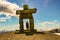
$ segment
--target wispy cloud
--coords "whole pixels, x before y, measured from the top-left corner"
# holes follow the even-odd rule
[[[51,21],[41,22],[37,22],[35,25],[35,29],[38,29],[49,30],[56,28],[59,28],[60,27],[60,23],[57,22],[57,20],[52,21],[50,22]]]
[[[51,21],[41,22],[37,22],[34,27],[36,27],[34,28],[40,31],[40,29],[48,31],[53,29],[58,28],[60,27],[60,23],[57,22],[57,20],[55,21],[56,20],[53,21],[49,22]],[[15,24],[7,27],[6,26],[4,27],[5,26],[1,27],[0,25],[0,28],[4,28],[2,29],[0,29],[0,30],[4,30],[5,28],[6,31],[10,30],[8,31],[15,30],[19,30],[20,25],[19,24]],[[24,26],[26,26],[25,24]],[[25,27],[24,28],[25,30]]]
[[[6,22],[6,20],[4,19],[0,19],[0,22]]]
[[[13,25],[6,27],[8,26],[1,26],[0,24],[0,31],[5,30],[3,31],[8,31],[19,30],[19,24],[15,24]]]

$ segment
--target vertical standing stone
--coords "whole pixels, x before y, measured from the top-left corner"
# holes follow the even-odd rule
[[[29,21],[30,21],[30,31],[34,31],[34,20],[32,16],[31,17]]]
[[[23,23],[23,19],[20,19],[20,32],[23,32],[24,30]]]
[[[28,5],[24,5],[23,7],[25,8],[22,10],[17,10],[16,12],[17,16],[19,13],[20,17],[19,16],[20,20],[19,19],[20,26],[20,32],[24,32],[23,20],[24,19],[29,19],[30,25],[30,32],[33,32],[34,30],[34,21],[32,13],[36,13],[36,8],[32,9],[28,9]]]

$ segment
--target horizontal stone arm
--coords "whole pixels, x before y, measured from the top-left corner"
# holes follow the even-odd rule
[[[16,13],[18,15],[21,13],[20,10],[17,10]]]
[[[22,10],[17,10],[16,13],[18,15],[21,13],[27,14],[28,13],[36,13],[37,9],[35,7],[34,9]]]
[[[35,7],[34,9],[22,10],[21,9],[21,13],[36,13],[36,9],[37,10]]]

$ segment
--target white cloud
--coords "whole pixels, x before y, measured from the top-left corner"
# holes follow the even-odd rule
[[[50,21],[46,21],[46,22],[37,22],[34,27],[35,27],[35,29],[38,29],[40,31],[40,29],[46,30],[49,31],[49,30],[52,30],[52,29],[59,28],[60,27],[60,23],[53,21],[51,23]],[[11,31],[11,30],[19,30],[20,27],[19,27],[20,25],[19,24],[15,24],[7,27],[4,26],[2,27],[0,26],[0,29],[3,30],[5,29],[7,32],[8,30]],[[23,25],[26,26],[26,25]],[[25,30],[25,27],[24,27]],[[1,28],[2,28],[2,29]]]
[[[10,25],[13,27],[10,27],[10,26],[6,28],[6,31],[17,30],[19,30],[19,24]]]
[[[5,17],[0,17],[0,22],[6,22],[7,19],[11,20],[11,17],[6,14],[7,13],[1,12],[0,15],[4,14],[3,13],[7,16]]]
[[[6,1],[0,1],[0,12],[5,12],[7,14],[5,15],[15,16],[16,14],[16,10],[22,10],[24,8],[18,7],[20,6],[15,3],[13,3]]]
[[[37,22],[35,25],[35,29],[38,29],[49,30],[56,28],[59,28],[60,27],[60,23],[57,22],[57,19],[55,22],[55,20],[51,22],[47,21],[48,22]]]
[[[0,0],[0,15],[3,14],[4,14],[8,17],[5,18],[0,18],[0,22],[1,21],[4,19],[4,20],[9,19],[11,19],[11,16],[15,16],[17,19],[19,16],[20,15],[16,15],[16,10],[23,10],[23,8],[22,7],[18,7],[20,6],[15,3],[8,2],[7,0]]]
[[[1,26],[0,24],[0,31],[4,30],[7,31],[19,30],[19,24],[15,24],[7,27],[5,26]]]
[[[6,20],[4,19],[0,19],[0,22],[6,22]]]

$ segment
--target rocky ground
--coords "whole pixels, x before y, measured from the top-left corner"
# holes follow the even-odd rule
[[[0,35],[0,40],[60,40],[60,36],[47,32],[44,33],[46,34],[38,34],[30,35],[26,36],[25,34],[16,34],[13,32],[7,32],[9,33],[1,34]]]

